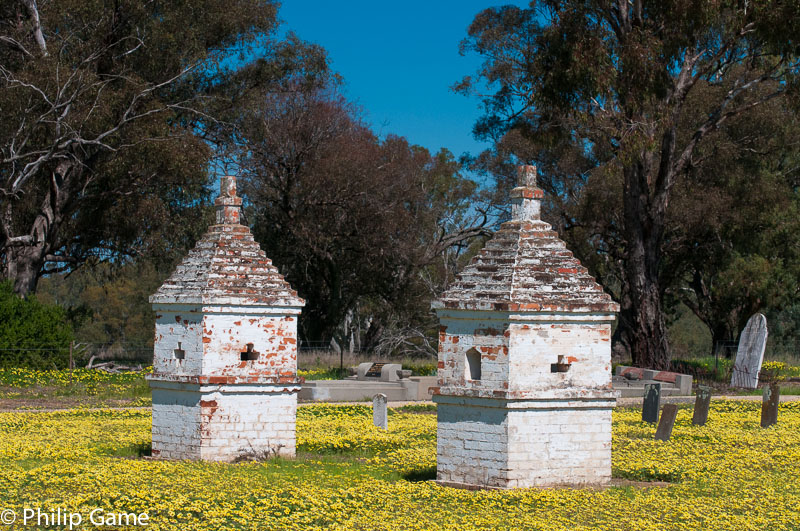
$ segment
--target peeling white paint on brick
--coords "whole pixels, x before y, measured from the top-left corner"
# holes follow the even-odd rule
[[[150,380],[153,391],[153,448],[159,458],[219,461],[229,461],[245,454],[292,457],[295,453],[295,426],[298,386],[198,385],[188,383]]]
[[[618,307],[566,248],[551,227],[539,220],[541,190],[535,187],[535,169],[522,166],[519,173],[519,186],[512,193],[514,219],[504,224],[440,300],[432,304],[440,319],[439,356],[439,389],[434,399],[438,404],[437,480],[444,484],[508,488],[570,484],[596,484],[608,482],[611,472],[611,412],[616,396],[611,386],[610,329]],[[480,353],[480,380],[470,380],[466,355],[474,349]]]

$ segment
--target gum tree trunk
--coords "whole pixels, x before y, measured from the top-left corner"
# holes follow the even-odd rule
[[[41,245],[35,246],[16,246],[7,253],[4,277],[13,281],[13,289],[16,294],[23,297],[31,293],[35,292],[38,281],[38,272],[44,264],[41,258]]]
[[[665,205],[661,206],[658,195],[651,195],[648,179],[650,165],[646,156],[624,170],[626,191],[624,195],[625,225],[628,254],[625,266],[625,275],[630,297],[630,309],[625,313],[630,325],[628,338],[633,364],[640,367],[668,371],[671,357],[662,305],[662,297],[659,278],[660,247],[664,229]]]

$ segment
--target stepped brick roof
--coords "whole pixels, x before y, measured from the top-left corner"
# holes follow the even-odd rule
[[[149,300],[153,304],[186,303],[247,305],[291,307],[302,307],[305,303],[285,280],[254,239],[248,227],[240,224],[242,198],[236,196],[236,177],[227,176],[221,179],[221,193],[215,202],[217,210],[217,223],[211,226],[172,274]]]
[[[431,306],[435,309],[487,310],[541,313],[562,312],[597,313],[610,313],[619,311],[619,307],[572,254],[550,225],[540,220],[540,202],[544,192],[536,186],[535,166],[523,166],[518,169],[518,187],[512,190],[512,220],[502,224],[500,228],[468,266],[458,275],[454,284]]]

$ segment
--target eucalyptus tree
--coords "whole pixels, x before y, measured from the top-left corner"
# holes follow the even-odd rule
[[[800,20],[800,2],[768,1],[667,2],[640,0],[544,1],[532,2],[528,10],[510,6],[488,9],[475,16],[462,50],[480,53],[485,59],[476,76],[465,78],[456,88],[466,93],[485,90],[490,93],[483,98],[485,114],[474,127],[478,135],[501,142],[511,134],[536,147],[527,150],[528,161],[541,164],[543,180],[562,178],[579,186],[554,186],[556,194],[581,189],[595,179],[620,189],[620,217],[607,220],[609,232],[598,237],[619,256],[619,300],[621,304],[619,339],[628,347],[636,365],[667,369],[670,357],[663,307],[663,255],[669,207],[677,181],[699,163],[698,148],[734,117],[745,116],[772,100],[797,97]],[[699,113],[686,103],[702,86],[717,88]],[[551,158],[554,150],[571,155],[572,169]]]
[[[201,224],[198,206],[204,197],[212,148],[219,134],[232,134],[220,125],[219,116],[231,106],[229,84],[235,84],[238,92],[254,87],[272,87],[326,65],[320,50],[293,39],[277,41],[277,3],[267,0],[178,0],[167,2],[151,0],[7,0],[0,7],[0,275],[14,282],[14,291],[21,296],[36,289],[37,280],[46,273],[71,270],[90,259],[115,259],[149,250],[152,256],[164,256],[185,246]],[[244,65],[250,65],[247,76],[238,75]]]

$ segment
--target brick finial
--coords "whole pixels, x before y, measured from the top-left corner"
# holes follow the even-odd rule
[[[517,187],[523,187],[536,188],[536,178],[537,174],[535,165],[521,165],[517,167]]]
[[[215,201],[216,211],[216,224],[239,224],[240,222],[242,199],[236,195],[236,176],[223,176],[220,180],[220,194]]]
[[[532,220],[540,220],[541,200],[543,197],[543,191],[536,186],[536,166],[530,165],[522,165],[517,167],[517,187],[510,192],[510,196],[512,205],[512,219],[517,221]]]

